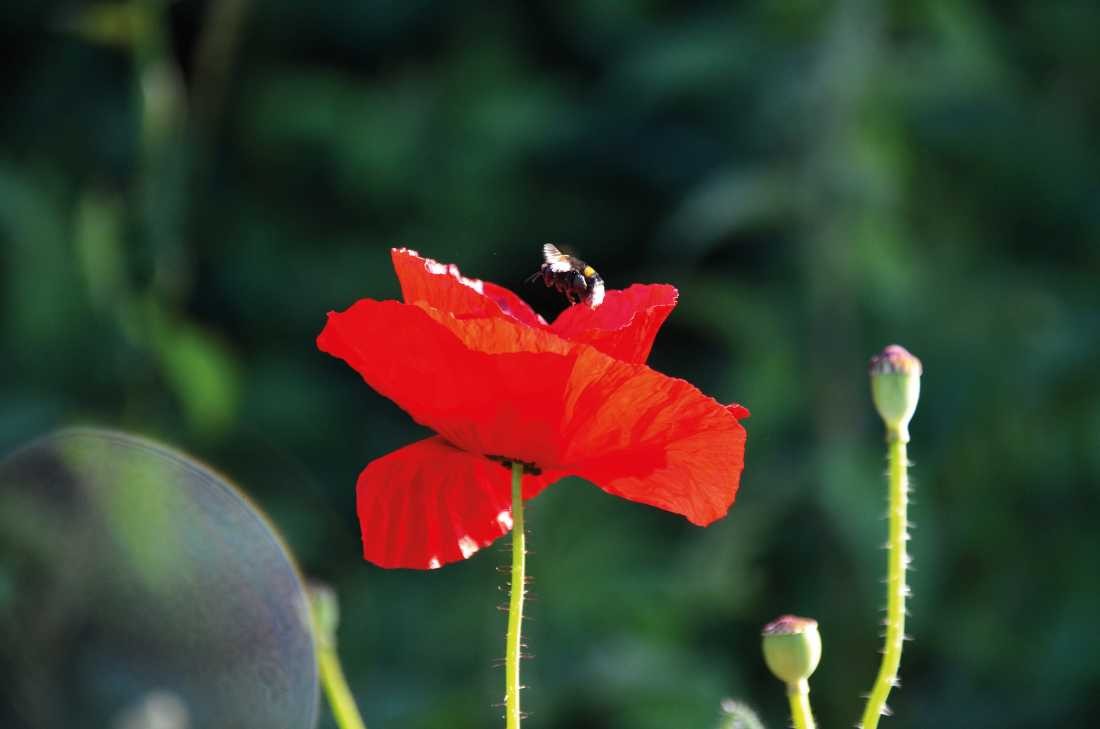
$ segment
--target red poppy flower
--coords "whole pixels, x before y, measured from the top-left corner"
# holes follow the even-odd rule
[[[465,558],[507,533],[511,527],[510,473],[499,461],[523,462],[528,468],[522,485],[525,500],[566,475],[580,476],[613,494],[680,514],[703,526],[725,515],[735,496],[743,466],[745,430],[738,421],[749,413],[740,405],[722,406],[687,382],[665,376],[644,365],[656,333],[676,303],[677,291],[669,285],[634,285],[622,291],[608,290],[601,306],[573,305],[549,325],[513,292],[491,283],[462,277],[456,267],[423,258],[412,251],[395,249],[391,254],[405,302],[362,299],[343,312],[331,312],[317,342],[320,349],[347,362],[372,387],[438,434],[375,460],[359,475],[357,496],[365,559],[384,567],[433,568]]]

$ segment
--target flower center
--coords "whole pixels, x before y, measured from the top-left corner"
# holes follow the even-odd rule
[[[518,463],[522,465],[524,474],[537,476],[542,474],[542,469],[534,463],[499,455],[485,455],[488,459],[499,463],[506,468],[511,469],[514,463]]]

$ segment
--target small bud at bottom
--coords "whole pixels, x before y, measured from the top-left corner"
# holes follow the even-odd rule
[[[786,615],[765,626],[762,632],[763,637],[762,646],[766,664],[775,676],[788,685],[796,684],[807,679],[816,669],[821,657],[822,645],[817,623],[814,619]]]
[[[742,702],[727,698],[721,702],[722,716],[718,729],[764,729],[763,724],[753,710]]]

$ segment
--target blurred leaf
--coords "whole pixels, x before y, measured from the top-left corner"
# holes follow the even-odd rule
[[[212,438],[225,432],[235,422],[240,394],[240,373],[236,360],[224,344],[202,328],[189,323],[177,321],[163,314],[154,314],[152,318],[153,341],[165,378],[182,406],[190,425],[196,433],[205,438]]]
[[[130,48],[138,38],[147,32],[148,15],[143,10],[139,2],[93,3],[66,11],[59,22],[59,28],[89,42],[122,48]]]
[[[84,310],[83,289],[68,239],[68,215],[54,181],[0,165],[0,239],[4,241],[1,275],[5,281],[0,291],[4,304],[0,309],[6,341],[3,354],[31,372],[62,379],[65,372],[73,374],[66,364],[83,346],[89,334],[89,318]]]
[[[118,305],[127,292],[127,287],[122,234],[123,210],[121,201],[101,194],[91,192],[82,196],[76,212],[75,231],[75,246],[77,259],[82,270],[92,303],[101,309],[110,312]]]
[[[774,225],[794,214],[802,203],[799,198],[799,188],[793,176],[781,169],[755,171],[724,171],[706,180],[696,189],[691,191],[670,216],[660,237],[665,251],[670,254],[674,251],[689,261],[698,260],[735,235],[752,229]]]

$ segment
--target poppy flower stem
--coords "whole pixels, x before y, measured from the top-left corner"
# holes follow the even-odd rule
[[[806,678],[787,685],[787,694],[789,702],[793,725],[795,729],[815,729],[815,724],[809,700],[809,687]]]
[[[906,584],[906,570],[909,560],[906,547],[908,538],[907,507],[908,491],[907,462],[907,434],[892,428],[888,433],[889,451],[889,524],[886,633],[883,655],[878,675],[868,699],[861,723],[862,729],[877,729],[880,716],[887,713],[886,700],[892,687],[896,685],[904,638],[905,618],[905,601],[908,591]]]
[[[521,721],[520,698],[520,656],[522,615],[525,590],[525,559],[526,555],[523,510],[522,483],[523,464],[515,461],[512,466],[512,561],[509,614],[506,643],[506,729],[519,729]]]

